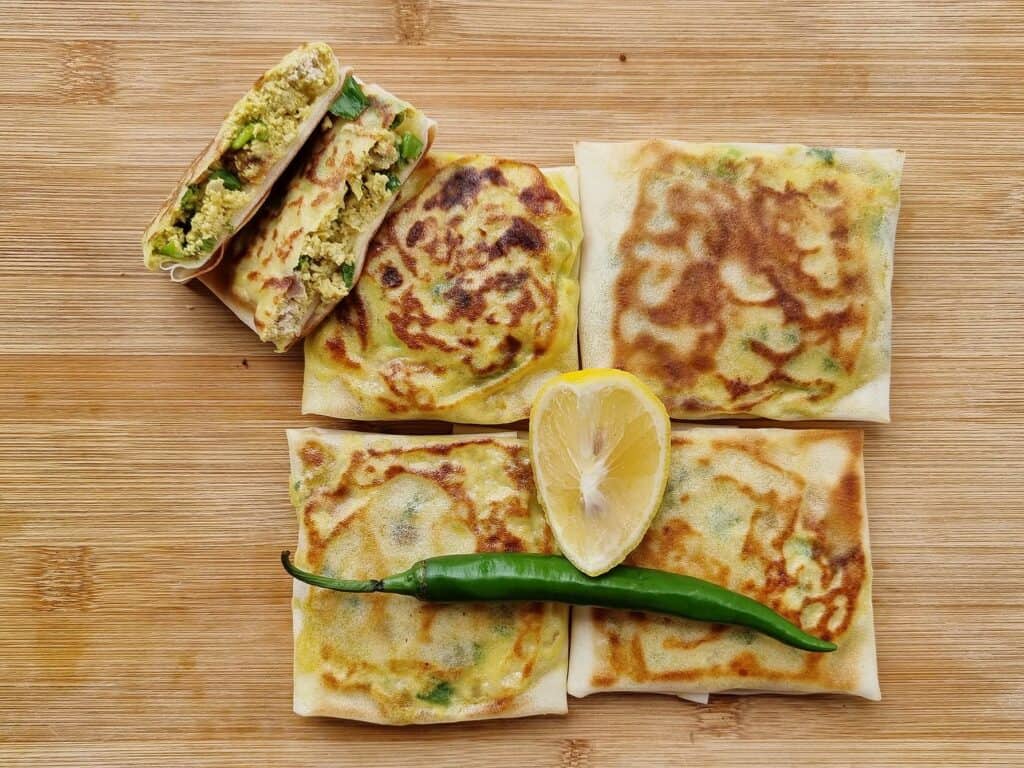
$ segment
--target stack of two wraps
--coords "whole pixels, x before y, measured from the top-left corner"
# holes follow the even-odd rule
[[[611,690],[654,691],[701,699],[711,692],[837,692],[878,699],[861,438],[859,431],[694,428],[673,435],[670,486],[647,536],[626,562],[699,576],[760,600],[801,627],[840,645],[833,655],[806,654],[745,630],[615,611],[573,608],[571,634],[566,609],[554,605],[428,606],[391,596],[344,596],[296,586],[296,711],[394,723],[444,721],[565,711],[565,696]],[[646,144],[578,146],[584,229],[579,332],[584,366],[611,365],[631,370],[652,385],[676,417],[756,416],[887,419],[889,298],[900,161],[898,153],[741,145]],[[575,366],[576,237],[572,233],[571,182],[553,199],[537,176],[518,177],[479,157],[421,165],[427,182],[412,180],[370,251],[366,274],[348,301],[307,342],[305,410],[353,418],[433,418],[499,424],[524,417],[538,382]],[[401,437],[309,430],[290,432],[294,500],[301,527],[297,565],[322,573],[362,578],[397,571],[426,556],[459,552],[518,550],[549,552],[554,546],[537,504],[525,441],[513,434]],[[497,207],[482,215],[477,204],[489,198]],[[463,229],[466,222],[492,222],[492,228]]]

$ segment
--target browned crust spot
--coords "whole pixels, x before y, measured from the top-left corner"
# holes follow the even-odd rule
[[[824,379],[798,383],[782,369],[809,347],[824,349],[841,369],[851,373],[857,365],[872,320],[866,302],[852,301],[844,310],[813,318],[807,311],[807,299],[847,298],[865,291],[866,267],[852,248],[849,217],[843,206],[817,207],[810,194],[818,189],[835,196],[839,190],[835,179],[816,182],[804,191],[789,185],[780,190],[751,181],[745,195],[733,180],[763,165],[761,158],[722,159],[719,155],[705,157],[679,152],[658,141],[644,147],[648,155],[639,185],[639,195],[630,224],[616,247],[623,264],[614,285],[613,365],[665,384],[664,396],[670,409],[680,413],[713,411],[744,412],[795,385],[806,390],[809,401],[819,401],[835,395],[835,384]],[[732,312],[744,304],[780,308],[787,324],[799,326],[799,341],[784,352],[774,351],[766,344],[751,339],[751,350],[772,367],[769,375],[745,382],[716,374],[716,358],[726,338]],[[811,208],[831,220],[827,235],[845,274],[834,288],[825,288],[801,267],[801,260],[819,249],[800,247],[792,233]],[[679,254],[685,263],[667,277],[672,283],[663,302],[651,305],[641,297],[642,277],[653,266],[645,255],[649,249]],[[773,288],[773,296],[765,301],[744,302],[735,297],[721,275],[720,266],[728,260],[738,262],[746,273],[760,277]],[[706,403],[685,392],[704,374],[718,375],[727,393],[726,402]],[[651,231],[649,224],[659,211],[659,201],[650,190],[660,184],[667,184],[661,216],[667,217],[668,227]],[[637,313],[659,331],[629,334],[621,318]],[[680,167],[700,175],[704,189],[673,178],[667,169]],[[666,340],[683,327],[696,331],[696,342],[690,349]],[[690,242],[702,242],[703,254],[692,254]],[[849,344],[850,330],[859,341]]]
[[[819,520],[803,513],[803,477],[785,470],[768,457],[766,442],[744,438],[717,438],[711,447],[715,452],[738,451],[771,472],[786,474],[800,491],[788,497],[772,489],[762,493],[728,474],[714,477],[717,482],[730,483],[753,503],[754,510],[742,548],[743,566],[765,574],[764,583],[735,579],[732,566],[707,553],[702,545],[703,534],[680,517],[654,521],[651,530],[625,562],[630,564],[682,572],[734,589],[766,605],[811,634],[839,642],[853,622],[860,595],[869,576],[867,557],[860,540],[863,521],[862,475],[860,460],[863,437],[859,431],[806,430],[797,437],[804,446],[826,439],[844,441],[851,457],[843,476],[827,500],[825,515]],[[604,670],[592,676],[593,685],[607,688],[624,679],[639,682],[678,682],[734,676],[799,683],[819,683],[823,674],[823,654],[803,653],[801,669],[793,673],[763,666],[755,655],[745,650],[714,664],[657,671],[650,669],[640,639],[646,628],[658,624],[668,627],[682,619],[594,608],[593,615],[596,628],[606,639]],[[811,557],[822,573],[819,583],[828,588],[808,594],[794,608],[783,602],[784,592],[796,582],[787,571],[783,547],[795,532],[798,521],[810,537]],[[693,640],[666,640],[666,650],[686,651],[721,638],[729,629],[721,625],[688,623],[688,638],[696,627],[701,631]],[[803,620],[803,610],[813,603],[825,607],[813,625]],[[674,435],[673,444],[677,449],[687,444],[686,435]],[[680,500],[684,507],[689,496],[681,493]]]

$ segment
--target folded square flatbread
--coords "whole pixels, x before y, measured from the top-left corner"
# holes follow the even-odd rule
[[[809,632],[837,643],[838,651],[818,655],[794,649],[747,629],[641,613],[573,607],[568,693],[578,697],[604,691],[642,691],[685,695],[712,693],[841,693],[879,700],[871,595],[871,569],[862,466],[862,435],[859,431],[754,429],[700,427],[673,433],[670,478],[662,506],[641,544],[625,561],[629,564],[678,572],[705,579],[757,599]]]
[[[626,143],[581,143],[576,145],[585,234],[581,272],[580,337],[582,367],[617,367],[637,374],[657,392],[674,418],[699,419],[726,416],[757,416],[776,419],[828,418],[888,421],[892,266],[903,154],[895,150],[820,149],[797,145],[705,144],[654,140]]]
[[[566,713],[568,606],[547,603],[431,604],[398,595],[336,593],[295,582],[293,595],[294,657],[294,707],[297,714],[331,716],[388,724],[426,723]],[[526,441],[511,434],[466,436],[406,437],[304,428],[289,431],[292,499],[299,518],[299,541],[295,561],[301,568],[337,577],[376,578],[403,570],[429,556],[485,551],[554,551],[554,541],[535,498]]]
[[[551,377],[578,367],[576,337],[578,251],[582,233],[577,204],[575,168],[542,170],[530,164],[478,155],[431,154],[412,175],[370,245],[363,276],[353,291],[306,341],[303,412],[352,419],[390,420],[424,418],[483,424],[501,424],[527,418],[534,393]]]

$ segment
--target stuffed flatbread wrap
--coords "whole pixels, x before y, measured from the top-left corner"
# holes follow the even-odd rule
[[[349,75],[342,95],[353,100],[348,115],[329,114],[293,167],[255,218],[228,244],[226,257],[215,271],[203,277],[206,284],[263,340],[284,351],[314,328],[352,288],[361,273],[368,244],[403,183],[426,152],[433,138],[434,123],[417,109],[375,85],[366,85]]]
[[[427,418],[498,425],[527,417],[533,394],[550,377],[576,368],[577,254],[582,233],[575,198],[575,169],[542,170],[530,164],[478,155],[429,156],[403,188],[400,197],[371,244],[364,273],[355,290],[306,342],[303,411],[353,419],[402,419]]]
[[[295,646],[294,671],[294,708],[298,714],[332,716],[389,724],[425,723],[566,713],[568,607],[549,603],[425,604],[396,595],[346,594],[310,587],[295,580],[293,603]],[[427,556],[488,551],[554,551],[554,542],[535,497],[526,441],[513,435],[411,437],[306,429],[289,431],[292,498],[300,522],[296,565],[326,575],[375,578],[402,569]]]
[[[857,431],[756,429],[698,427],[673,433],[669,483],[662,506],[640,545],[625,559],[628,564],[678,572],[712,581],[762,602],[808,632],[836,643],[839,650],[826,654],[806,653],[745,629],[646,614],[590,608],[573,608],[569,692],[576,697],[604,691],[644,691],[688,696],[711,693],[839,693],[879,699],[871,594],[872,573],[864,492],[861,433]]]
[[[585,237],[581,277],[580,346],[583,367],[617,367],[638,375],[663,399],[672,417],[684,420],[746,415],[780,419],[834,418],[888,421],[891,300],[889,296],[903,154],[894,150],[819,149],[797,145],[710,144],[664,141],[642,141],[621,144],[581,143],[575,147],[580,176]]]
[[[220,259],[223,244],[256,211],[269,190],[326,113],[344,83],[349,70],[341,68],[329,46],[323,43],[310,43],[297,48],[259,78],[250,90],[234,105],[213,141],[197,158],[147,230],[143,239],[144,258],[147,268],[168,270],[175,281],[184,281],[213,268]]]

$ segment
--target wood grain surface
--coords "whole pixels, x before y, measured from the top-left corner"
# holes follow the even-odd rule
[[[1024,763],[1024,8],[1020,2],[712,3],[629,2],[366,2],[0,2],[0,542],[0,766],[508,766],[815,765],[1008,765]],[[705,708],[658,696],[607,695],[571,702],[568,717],[398,729],[296,717],[291,712],[290,586],[276,559],[297,535],[287,496],[286,427],[329,422],[299,416],[301,351],[276,356],[201,288],[176,286],[142,269],[139,236],[168,190],[248,83],[289,48],[307,39],[326,39],[360,73],[419,105],[439,121],[439,148],[487,150],[550,165],[571,162],[573,140],[663,137],[902,148],[908,152],[896,253],[893,424],[867,427],[867,466],[882,701],[876,704],[833,697],[721,697]]]

